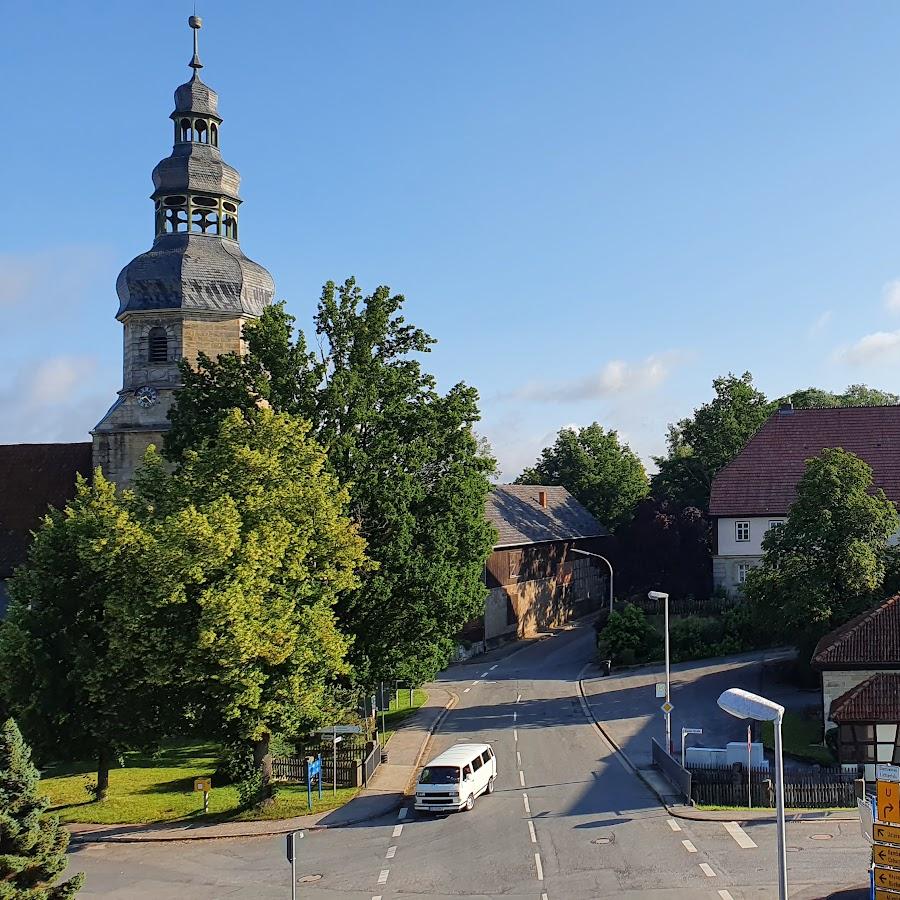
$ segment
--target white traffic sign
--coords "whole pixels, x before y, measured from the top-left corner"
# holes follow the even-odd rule
[[[660,708],[664,714],[669,714],[673,711],[674,707],[672,703],[668,702],[663,703]]]
[[[655,688],[655,695],[657,699],[664,699],[666,696],[666,686],[664,682],[656,683]]]
[[[336,725],[325,729],[321,729],[319,733],[326,736],[337,734],[356,734],[361,733],[362,730],[360,726],[354,725]]]
[[[881,781],[900,782],[900,766],[884,764],[878,764],[876,767],[876,780]]]

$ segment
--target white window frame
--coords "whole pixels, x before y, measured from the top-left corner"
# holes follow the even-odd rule
[[[735,542],[750,542],[750,520],[739,520],[735,522]],[[744,538],[740,535],[744,533]]]
[[[737,583],[741,585],[745,584],[749,571],[754,567],[749,563],[737,563]]]
[[[768,520],[768,529],[771,529],[775,527],[780,527],[785,524],[785,520],[783,519]]]

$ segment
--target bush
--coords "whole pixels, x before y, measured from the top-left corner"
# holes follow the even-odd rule
[[[597,647],[601,657],[622,664],[629,664],[657,659],[662,655],[662,639],[639,608],[627,603],[621,612],[615,611],[610,615],[607,623],[598,636]]]

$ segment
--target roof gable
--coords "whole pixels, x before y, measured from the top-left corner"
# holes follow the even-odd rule
[[[815,667],[821,669],[900,667],[900,595],[894,595],[873,608],[859,615],[822,638],[817,645],[812,661]]]
[[[888,722],[895,723],[900,721],[900,673],[877,673],[831,702],[829,717],[836,722]]]
[[[486,516],[499,533],[494,548],[552,541],[576,539],[609,535],[608,530],[595,519],[563,486],[521,485],[498,485],[491,490],[486,503]],[[546,508],[540,505],[540,492],[546,492]]]
[[[786,515],[796,496],[797,485],[804,473],[806,460],[819,454],[825,448],[841,448],[860,457],[872,468],[874,487],[883,489],[890,500],[900,503],[900,405],[890,406],[817,409],[779,410],[767,419],[734,460],[722,469],[713,479],[708,513],[712,516]]]

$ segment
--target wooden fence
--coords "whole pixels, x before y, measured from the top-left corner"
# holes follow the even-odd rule
[[[363,757],[354,749],[338,751],[336,759],[337,765],[337,787],[360,787],[363,783]],[[273,779],[280,781],[288,781],[300,784],[306,784],[306,764],[305,757],[273,757]],[[334,784],[334,758],[329,747],[327,754],[322,752],[322,782],[325,787]]]
[[[785,771],[785,806],[792,808],[856,807],[856,798],[854,783],[856,775],[838,769],[823,769]],[[694,803],[705,805],[748,806],[748,780],[746,768],[737,764],[733,768],[691,767],[691,797]],[[774,770],[752,769],[750,777],[751,802],[754,807],[775,807]]]

